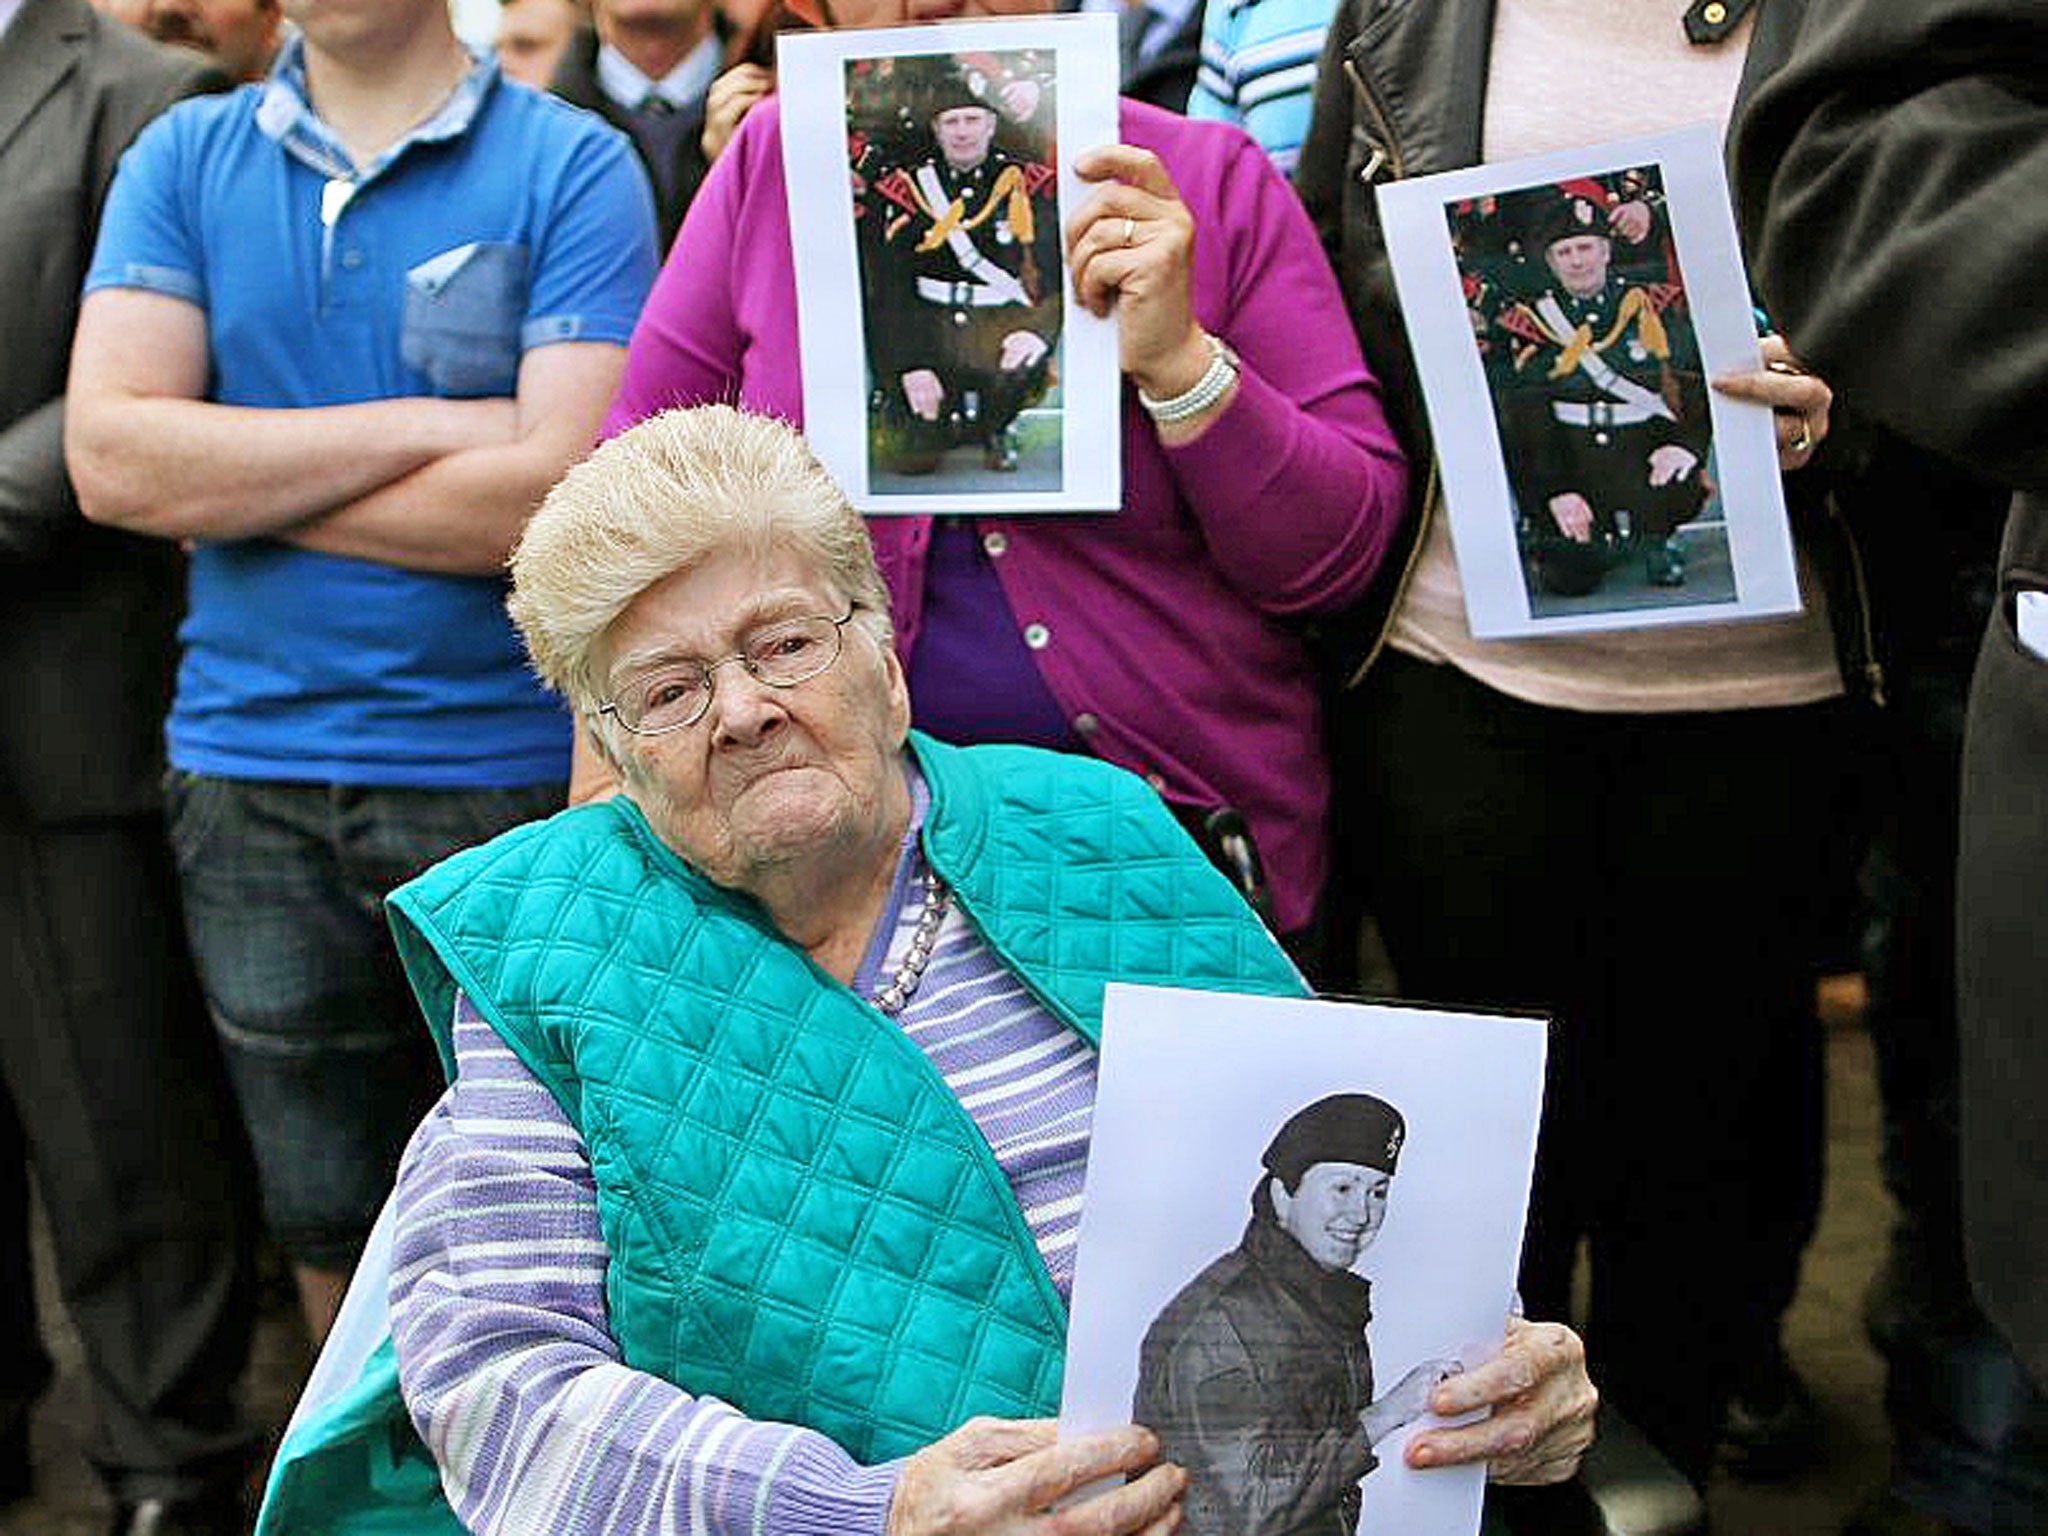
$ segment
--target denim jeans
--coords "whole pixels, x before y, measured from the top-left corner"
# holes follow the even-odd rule
[[[391,1184],[403,1144],[442,1088],[441,1072],[386,928],[381,902],[390,890],[455,851],[561,807],[562,785],[483,790],[432,790],[236,780],[173,772],[167,783],[167,807],[192,949],[256,1156],[266,1218],[273,1236],[295,1263],[333,1270],[349,1269]]]

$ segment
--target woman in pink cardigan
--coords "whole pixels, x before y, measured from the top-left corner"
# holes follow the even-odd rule
[[[1319,246],[1292,192],[1242,133],[1123,101],[1119,143],[1079,155],[1075,171],[1098,187],[1066,232],[1068,268],[1078,302],[1117,317],[1124,379],[1122,511],[1109,516],[894,516],[869,519],[922,729],[950,741],[1016,741],[1093,753],[1141,773],[1198,832],[1220,812],[1236,812],[1262,869],[1269,921],[1290,938],[1310,930],[1324,876],[1328,785],[1314,673],[1300,636],[1308,620],[1344,608],[1364,591],[1406,506],[1406,470]],[[699,194],[638,325],[608,433],[670,407],[720,399],[802,423],[794,277],[776,102],[767,100],[748,115]],[[1197,415],[1157,423],[1178,398],[1214,390],[1223,390]],[[894,0],[879,0],[889,16],[837,16],[842,25],[897,19]]]

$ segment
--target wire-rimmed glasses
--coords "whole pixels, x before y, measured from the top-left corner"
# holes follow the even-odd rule
[[[746,635],[738,652],[709,662],[677,661],[659,665],[628,679],[598,710],[637,735],[657,735],[688,727],[704,717],[713,698],[715,671],[736,662],[756,681],[773,688],[792,688],[828,670],[842,654],[844,629],[860,606],[856,602],[838,620],[823,615],[773,622]]]

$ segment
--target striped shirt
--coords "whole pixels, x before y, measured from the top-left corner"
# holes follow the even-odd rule
[[[416,1133],[399,1172],[389,1308],[405,1399],[460,1520],[479,1536],[670,1536],[670,1532],[751,1536],[851,1536],[884,1529],[897,1465],[863,1468],[820,1433],[752,1418],[623,1364],[607,1324],[604,1288],[607,1260],[588,1152],[557,1104],[464,997],[453,1017],[457,1078]],[[1039,1005],[956,908],[949,908],[925,976],[899,1016],[900,1027],[927,1054],[989,1141],[1063,1296],[1070,1284],[1097,1064],[1094,1050]],[[923,908],[926,871],[915,837],[927,802],[913,775],[915,810],[892,895],[854,982],[868,996],[893,977]]]
[[[1187,108],[1189,117],[1233,123],[1249,133],[1283,174],[1293,174],[1311,117],[1318,62],[1337,0],[1207,0],[1198,77]]]
[[[905,1034],[930,1059],[983,1134],[1012,1187],[1055,1284],[1064,1298],[1070,1292],[1096,1080],[1097,1054],[1081,1037],[1042,1008],[1020,980],[1004,966],[956,905],[949,905],[924,977],[897,1018]],[[861,996],[874,996],[894,976],[917,925],[929,872],[914,836],[924,810],[921,791],[889,904],[897,919],[881,927],[852,983]]]

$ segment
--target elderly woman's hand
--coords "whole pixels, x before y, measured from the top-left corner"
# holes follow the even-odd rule
[[[1085,181],[1103,183],[1066,227],[1067,259],[1078,301],[1097,317],[1117,311],[1121,368],[1144,393],[1156,399],[1169,399],[1193,388],[1207,372],[1214,353],[1192,310],[1191,277],[1196,233],[1193,220],[1167,170],[1152,151],[1118,143],[1089,151],[1076,158],[1075,171]],[[1207,417],[1176,426],[1195,430],[1161,433],[1169,441],[1196,436]],[[1221,411],[1228,394],[1214,408]]]
[[[1442,1381],[1431,1396],[1430,1409],[1445,1418],[1488,1409],[1488,1417],[1464,1427],[1428,1430],[1413,1437],[1405,1452],[1407,1465],[1420,1468],[1486,1461],[1492,1481],[1540,1485],[1569,1479],[1593,1438],[1598,1394],[1586,1373],[1583,1345],[1573,1330],[1556,1323],[1531,1323],[1515,1317],[1509,1321],[1503,1349],[1486,1363]]]
[[[1059,1441],[1053,1421],[979,1417],[908,1458],[899,1476],[885,1536],[1020,1536],[1053,1530],[1051,1506],[1075,1491],[1105,1477],[1129,1476],[1133,1479],[1088,1498],[1062,1515],[1062,1528],[1087,1531],[1092,1536],[1165,1536],[1177,1526],[1185,1474],[1178,1466],[1157,1462],[1158,1442],[1149,1431],[1135,1426]]]
[[[1714,388],[1736,398],[1772,406],[1776,414],[1778,454],[1781,471],[1803,468],[1828,433],[1832,393],[1826,382],[1804,370],[1781,335],[1764,336],[1759,346],[1765,367],[1759,370],[1722,376],[1714,380]]]

